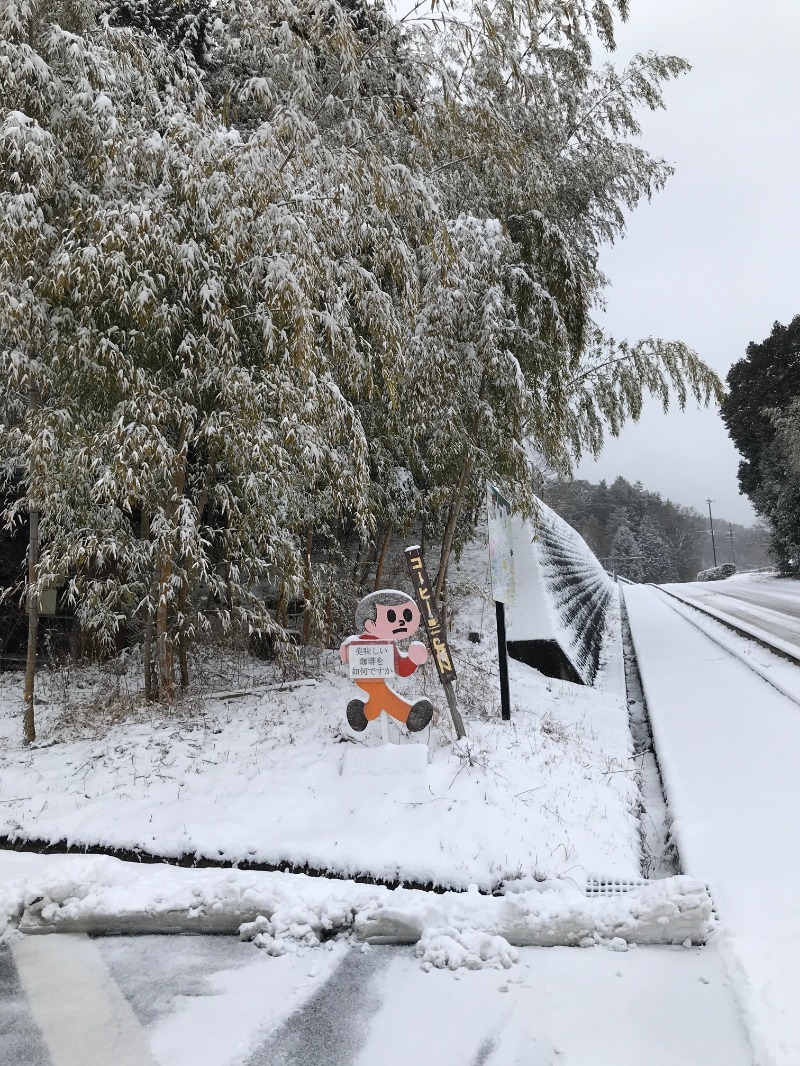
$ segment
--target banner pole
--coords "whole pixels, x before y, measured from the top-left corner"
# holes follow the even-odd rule
[[[515,582],[511,518],[513,509],[512,505],[491,482],[487,482],[487,516],[492,596],[495,602],[501,708],[502,720],[509,721],[511,717],[505,611],[506,602],[513,605],[515,598]]]
[[[500,687],[501,705],[501,716],[503,720],[510,721],[511,715],[507,650],[505,620],[505,604],[500,601],[495,601],[496,615]]]

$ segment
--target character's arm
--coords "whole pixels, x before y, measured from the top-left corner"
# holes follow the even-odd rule
[[[402,653],[395,645],[395,652],[394,661],[395,671],[398,676],[405,677],[409,676],[421,665],[427,660],[427,650],[424,644],[414,640],[409,646],[408,654]]]
[[[349,644],[359,638],[356,636],[350,636],[344,641],[340,647],[339,652],[340,657],[343,663],[347,664],[349,660]]]

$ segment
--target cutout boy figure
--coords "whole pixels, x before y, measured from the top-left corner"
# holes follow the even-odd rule
[[[395,643],[413,635],[420,624],[420,613],[415,601],[403,592],[392,590],[379,590],[364,598],[356,608],[355,623],[361,635],[348,637],[340,647],[340,657],[346,665],[349,660],[349,644],[374,641],[393,644],[394,670],[397,675],[403,677],[409,676],[428,659],[426,646],[417,640],[409,644],[408,653],[401,652]],[[425,698],[412,704],[393,691],[383,678],[354,678],[353,680],[366,695],[366,700],[354,699],[348,703],[346,715],[349,725],[356,731],[362,731],[384,711],[412,732],[420,731],[430,723],[434,706]]]

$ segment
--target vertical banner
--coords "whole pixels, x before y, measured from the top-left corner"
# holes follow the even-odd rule
[[[434,587],[428,577],[420,546],[410,546],[405,551],[406,562],[423,622],[440,681],[444,688],[454,726],[459,739],[467,735],[457,707],[453,685],[456,675],[444,628],[434,598]]]
[[[448,644],[434,600],[434,587],[428,577],[419,546],[412,546],[405,550],[407,565],[429,643],[440,681],[444,684],[454,681],[456,676]]]
[[[491,581],[493,598],[497,602],[514,605],[515,600],[515,578],[513,556],[511,519],[512,513],[512,504],[489,482],[487,488],[487,508]]]
[[[492,594],[495,601],[502,720],[511,720],[505,620],[505,603],[513,604],[515,600],[515,581],[511,517],[512,505],[491,483],[487,483],[487,516]]]

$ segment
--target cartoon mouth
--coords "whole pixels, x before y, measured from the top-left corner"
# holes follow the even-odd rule
[[[393,634],[402,633],[406,633],[408,629],[404,626],[397,628],[393,630]]]

